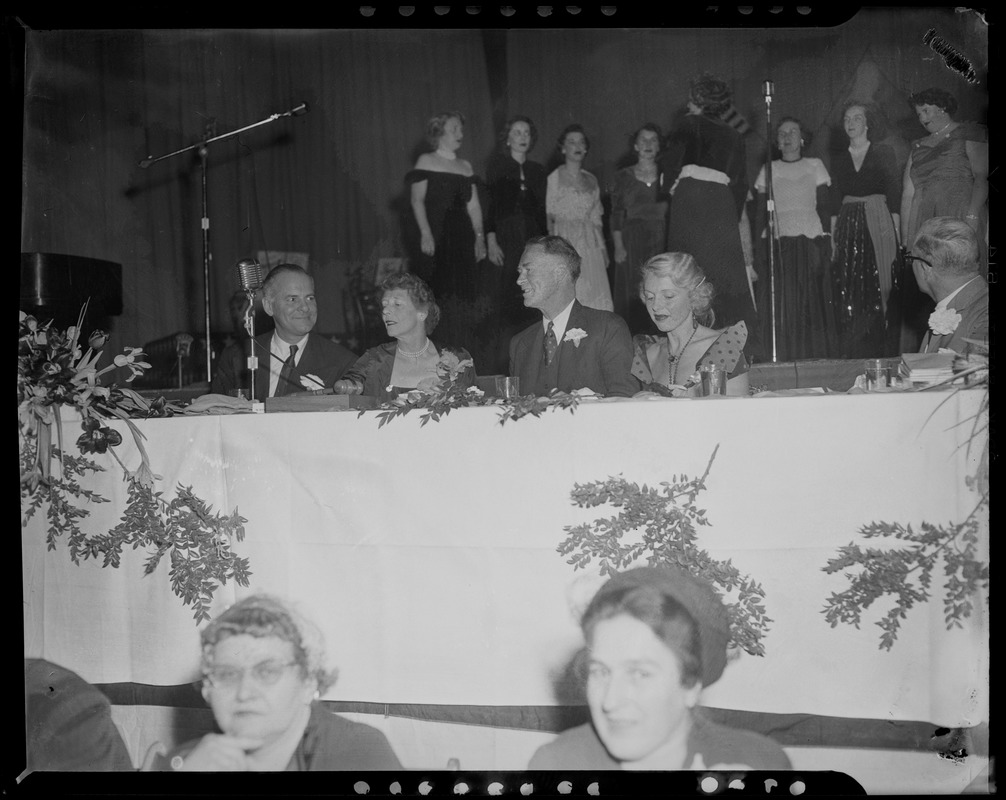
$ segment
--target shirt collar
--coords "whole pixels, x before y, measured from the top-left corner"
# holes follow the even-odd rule
[[[975,280],[978,276],[963,284],[936,304],[936,310],[941,310],[949,308],[951,300],[967,286]]]
[[[279,337],[278,333],[274,332],[271,343],[271,349],[273,353],[284,361],[288,358],[291,345]],[[303,354],[307,340],[310,334],[307,334],[295,343],[298,347],[296,358],[297,362]]]
[[[572,308],[575,298],[564,309],[551,320],[557,343],[561,341],[567,327]],[[542,323],[546,334],[550,320],[543,316]]]

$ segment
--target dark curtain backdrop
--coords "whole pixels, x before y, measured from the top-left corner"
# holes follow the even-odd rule
[[[208,148],[214,329],[230,330],[229,299],[238,287],[234,264],[260,250],[308,253],[321,304],[319,331],[343,332],[342,297],[349,269],[403,253],[401,219],[410,212],[402,178],[424,147],[424,122],[435,111],[460,109],[468,119],[462,153],[482,175],[500,120],[513,113],[529,114],[539,127],[540,139],[532,158],[548,161],[558,131],[572,120],[584,124],[593,142],[587,165],[607,187],[616,168],[631,155],[628,136],[646,119],[671,128],[682,113],[689,79],[700,70],[715,71],[732,83],[738,110],[752,126],[746,144],[752,182],[765,152],[765,126],[761,82],[771,77],[777,91],[772,115],[796,114],[818,135],[808,154],[828,158],[832,127],[839,124],[843,102],[852,97],[878,102],[893,121],[894,142],[904,158],[909,140],[923,134],[907,102],[908,93],[932,85],[951,90],[961,102],[958,118],[986,121],[987,35],[976,14],[945,9],[866,9],[841,27],[821,29],[662,30],[236,31],[29,31],[26,38],[22,251],[57,252],[118,261],[124,265],[124,314],[115,319],[114,347],[141,344],[179,331],[203,331],[200,160],[191,152],[140,169],[138,162],[262,120],[307,101],[311,113],[264,125]],[[975,88],[949,69],[921,40],[930,27],[971,59],[983,83]]]

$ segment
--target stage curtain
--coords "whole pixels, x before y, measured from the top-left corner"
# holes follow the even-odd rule
[[[207,184],[212,264],[211,298],[214,329],[231,330],[228,301],[238,287],[235,262],[261,250],[308,253],[320,302],[318,330],[335,333],[342,329],[341,294],[348,268],[378,256],[398,254],[400,214],[410,212],[403,177],[424,147],[425,120],[441,110],[460,110],[468,120],[462,155],[476,162],[493,144],[492,107],[479,31],[226,31],[30,31],[26,40],[26,68],[23,251],[58,252],[113,260],[124,264],[124,314],[114,321],[122,344],[139,344],[180,330],[203,331],[203,275],[200,160],[194,151],[141,168],[139,162],[248,125],[308,102],[309,114],[281,119],[208,146]]]

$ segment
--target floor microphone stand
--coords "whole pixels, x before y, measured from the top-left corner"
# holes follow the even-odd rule
[[[777,352],[777,333],[778,319],[776,299],[776,284],[775,257],[778,240],[774,198],[774,191],[772,173],[772,134],[771,109],[773,86],[772,81],[765,81],[763,85],[766,107],[766,123],[768,148],[765,167],[766,185],[766,200],[768,248],[769,292],[769,303],[771,311],[771,360],[774,364],[778,361]]]
[[[259,121],[232,131],[217,135],[212,135],[212,125],[208,126],[202,141],[157,157],[149,156],[139,162],[139,166],[144,169],[157,162],[194,150],[198,151],[201,167],[201,212],[204,307],[204,322],[206,334],[206,373],[208,382],[212,382],[211,306],[210,281],[211,270],[210,225],[208,210],[207,166],[209,145],[222,140],[230,138],[260,126],[272,123],[283,117],[298,116],[307,113],[309,107],[305,102],[288,111],[271,115]]]

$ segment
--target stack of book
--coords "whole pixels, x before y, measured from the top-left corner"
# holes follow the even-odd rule
[[[951,352],[943,353],[908,353],[902,355],[901,374],[903,379],[913,384],[928,385],[952,378],[954,374],[953,367],[955,353]]]

